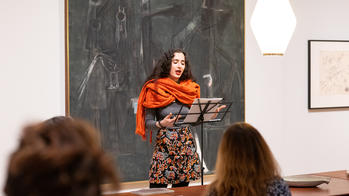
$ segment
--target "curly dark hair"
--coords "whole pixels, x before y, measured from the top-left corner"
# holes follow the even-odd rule
[[[183,53],[185,57],[185,68],[181,76],[178,81],[179,82],[184,81],[190,79],[194,81],[196,80],[191,71],[191,67],[189,62],[188,55],[181,49],[171,49],[166,52],[161,57],[157,62],[153,70],[152,74],[148,77],[146,81],[153,79],[165,78],[169,76],[171,68],[173,58],[175,53]]]
[[[90,125],[83,121],[73,119],[69,117],[55,117],[41,123],[30,125],[24,128],[18,148],[13,153],[10,158],[7,178],[4,191],[9,196],[21,196],[26,195],[45,196],[49,195],[54,196],[73,196],[77,195],[92,196],[97,196],[102,195],[100,185],[108,180],[117,190],[119,182],[112,159],[101,149],[96,130]]]

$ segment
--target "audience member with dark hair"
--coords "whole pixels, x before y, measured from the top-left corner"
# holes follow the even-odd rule
[[[24,196],[28,195],[39,196],[97,196],[102,195],[100,185],[106,182],[111,183],[117,190],[119,182],[115,171],[113,162],[109,156],[103,152],[100,146],[98,134],[94,128],[85,122],[73,119],[69,117],[55,117],[43,122],[25,127],[22,134],[18,148],[13,153],[10,158],[7,178],[4,190],[7,196]]]
[[[216,178],[213,183],[209,186],[209,190],[208,195],[213,196],[259,196],[263,195],[272,196],[287,196],[291,195],[288,186],[280,176],[279,167],[273,156],[271,151],[260,133],[252,126],[249,123],[236,123],[227,129],[222,138],[219,148],[216,165]]]

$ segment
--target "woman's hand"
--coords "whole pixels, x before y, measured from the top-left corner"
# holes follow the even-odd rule
[[[213,114],[211,119],[215,119],[217,117],[218,113],[219,112],[224,108],[226,108],[226,105],[222,105],[218,107],[217,107],[214,114]]]
[[[177,117],[178,116],[174,116],[174,118],[172,113],[170,113],[170,114],[165,117],[165,118],[160,121],[157,122],[160,123],[158,127],[160,128],[173,127],[173,125]],[[179,115],[178,118],[180,117]]]

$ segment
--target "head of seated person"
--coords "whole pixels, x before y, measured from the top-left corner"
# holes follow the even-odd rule
[[[216,179],[210,184],[208,195],[237,195],[235,196],[246,195],[252,196],[267,195],[269,183],[276,179],[282,180],[280,177],[278,165],[273,156],[271,151],[262,136],[254,127],[247,123],[240,122],[234,124],[227,129],[222,137],[218,152],[216,166]],[[289,191],[288,187],[285,183],[285,190],[280,190],[286,192],[288,195]]]
[[[75,195],[88,196],[97,196],[102,194],[100,185],[106,182],[111,183],[116,189],[119,183],[112,159],[101,149],[100,145],[98,132],[90,125],[83,121],[73,119],[69,117],[55,117],[41,123],[30,125],[24,128],[17,148],[10,157],[8,169],[8,173],[4,190],[7,196],[23,196],[27,195],[40,196],[71,196]]]

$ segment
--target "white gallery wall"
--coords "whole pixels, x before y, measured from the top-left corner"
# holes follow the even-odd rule
[[[245,0],[246,9],[246,38],[245,42],[246,48],[246,66],[245,70],[246,80],[246,120],[259,128],[271,147],[285,175],[335,170],[349,169],[349,109],[335,110],[309,111],[307,107],[308,93],[308,53],[307,40],[313,39],[328,40],[349,40],[349,13],[347,9],[349,5],[349,0],[289,0],[297,18],[297,26],[284,57],[262,57],[249,23],[256,0]]]
[[[0,102],[0,189],[0,196],[2,193],[2,185],[5,178],[8,155],[17,144],[18,133],[24,124],[30,122],[45,119],[55,115],[64,115],[65,112],[64,107],[64,0],[17,0],[15,1],[0,1],[0,22],[1,26],[0,35],[0,87],[1,91]]]
[[[307,39],[330,39],[349,40],[349,23],[348,0],[290,0],[297,18],[297,26],[284,57],[262,57],[260,51],[251,30],[249,22],[256,0],[245,0],[246,10],[245,71],[246,83],[246,121],[251,123],[259,129],[265,137],[280,164],[282,170],[285,175],[344,169],[349,169],[349,109],[343,110],[307,111],[307,75],[308,71],[307,56]],[[17,143],[20,128],[27,122],[44,119],[57,115],[64,115],[64,96],[64,0],[17,0],[17,1],[0,1],[0,22],[1,26],[0,37],[0,87],[1,91],[0,106],[0,186],[4,180],[8,156]]]

